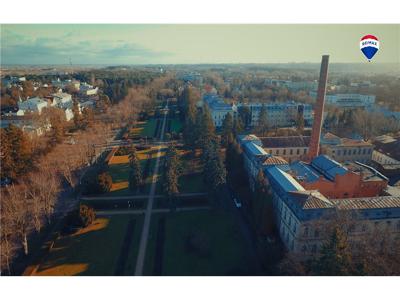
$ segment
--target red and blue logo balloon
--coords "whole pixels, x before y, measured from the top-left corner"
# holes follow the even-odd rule
[[[378,38],[372,35],[365,35],[365,36],[361,38],[360,44],[360,48],[362,52],[369,61],[372,59],[379,49],[379,43]]]

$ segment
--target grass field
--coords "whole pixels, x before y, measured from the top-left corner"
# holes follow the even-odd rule
[[[182,212],[167,214],[163,214],[166,219],[165,234],[165,241],[163,248],[162,275],[179,275],[183,276],[190,275],[244,275],[249,273],[251,268],[246,250],[242,238],[233,218],[230,214],[211,210],[203,211]],[[162,214],[154,214],[152,220],[148,250],[145,263],[145,275],[153,275],[155,257],[156,255],[156,244],[158,232],[158,221]],[[192,238],[199,240],[199,250],[188,248],[188,240]]]
[[[171,120],[171,132],[175,132],[178,133],[182,131],[183,125],[181,121],[179,119],[175,118]]]
[[[143,137],[147,136],[148,137],[153,137],[155,131],[157,120],[158,119],[150,119],[150,120],[143,122],[138,122],[136,128],[132,128],[130,132],[131,137],[139,137],[137,136]]]
[[[115,270],[115,266],[118,259],[128,223],[131,217],[136,219],[136,225],[133,233],[134,235],[130,245],[130,254],[125,266],[125,271],[130,273],[133,265],[136,263],[136,258],[143,220],[143,216],[136,216],[120,215],[122,216],[102,217],[96,219],[95,223],[71,235],[63,236],[56,240],[54,246],[43,260],[37,271],[33,275],[51,276],[64,275],[113,275]]]
[[[119,163],[117,164],[113,164],[109,165],[109,172],[113,180],[113,184],[110,192],[105,195],[109,196],[120,196],[129,195],[133,193],[129,190],[129,186],[128,182],[130,169],[129,163]],[[154,169],[156,158],[152,158],[150,161],[150,164],[147,177],[145,180],[145,185],[143,193],[147,194],[149,190],[151,184],[152,176]],[[140,161],[143,172],[147,160],[144,159]]]

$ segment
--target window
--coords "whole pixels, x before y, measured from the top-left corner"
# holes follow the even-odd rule
[[[391,221],[387,221],[387,223],[386,221],[387,227],[391,227]]]
[[[371,154],[372,151],[371,147],[368,151],[368,154]]]
[[[356,155],[357,150],[355,148],[353,151],[353,155]]]
[[[317,246],[315,243],[312,247],[311,251],[314,255],[317,251]]]
[[[361,154],[361,148],[358,149],[358,154]]]
[[[307,148],[304,148],[304,154],[308,153],[307,152]]]
[[[306,245],[303,245],[301,249],[301,251],[304,253],[302,254],[306,253],[307,249]]]
[[[366,153],[366,148],[364,148],[363,151],[363,155],[367,154]]]
[[[286,155],[286,149],[283,150],[283,155]]]
[[[347,155],[347,150],[345,149],[344,148],[343,153],[344,156]]]
[[[365,232],[367,228],[366,224],[363,224],[362,227],[362,232]]]
[[[305,227],[304,229],[303,236],[306,237],[308,236],[308,229],[309,231],[308,227]]]
[[[396,226],[398,231],[399,229],[400,231],[400,221],[398,221]]]
[[[290,149],[290,155],[293,155],[293,149]]]
[[[339,149],[337,152],[338,157],[339,156],[341,155],[341,151]]]
[[[319,236],[319,231],[320,230],[316,229],[315,228],[314,237],[318,238]]]
[[[276,155],[279,155],[279,149],[276,150]]]
[[[300,149],[297,149],[297,152],[296,152],[298,156],[300,153]]]

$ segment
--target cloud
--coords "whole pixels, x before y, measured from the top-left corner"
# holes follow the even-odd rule
[[[154,51],[139,45],[133,42],[128,42],[121,40],[73,40],[74,34],[70,32],[58,37],[42,37],[33,38],[15,33],[7,29],[2,36],[1,41],[1,60],[3,64],[59,64],[68,63],[70,57],[76,63],[82,64],[109,63],[148,63],[152,58],[168,56],[170,53]]]

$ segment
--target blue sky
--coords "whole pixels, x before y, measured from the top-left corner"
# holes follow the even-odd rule
[[[330,54],[332,62],[343,62],[360,63],[366,61],[359,49],[359,39],[366,34],[375,34],[381,42],[381,48],[373,62],[400,63],[400,25],[133,25],[95,25],[63,24],[57,25],[43,24],[41,25],[1,25],[1,64],[68,64],[71,58],[72,64],[147,64],[192,63],[274,63],[297,62],[319,62],[322,54]]]

